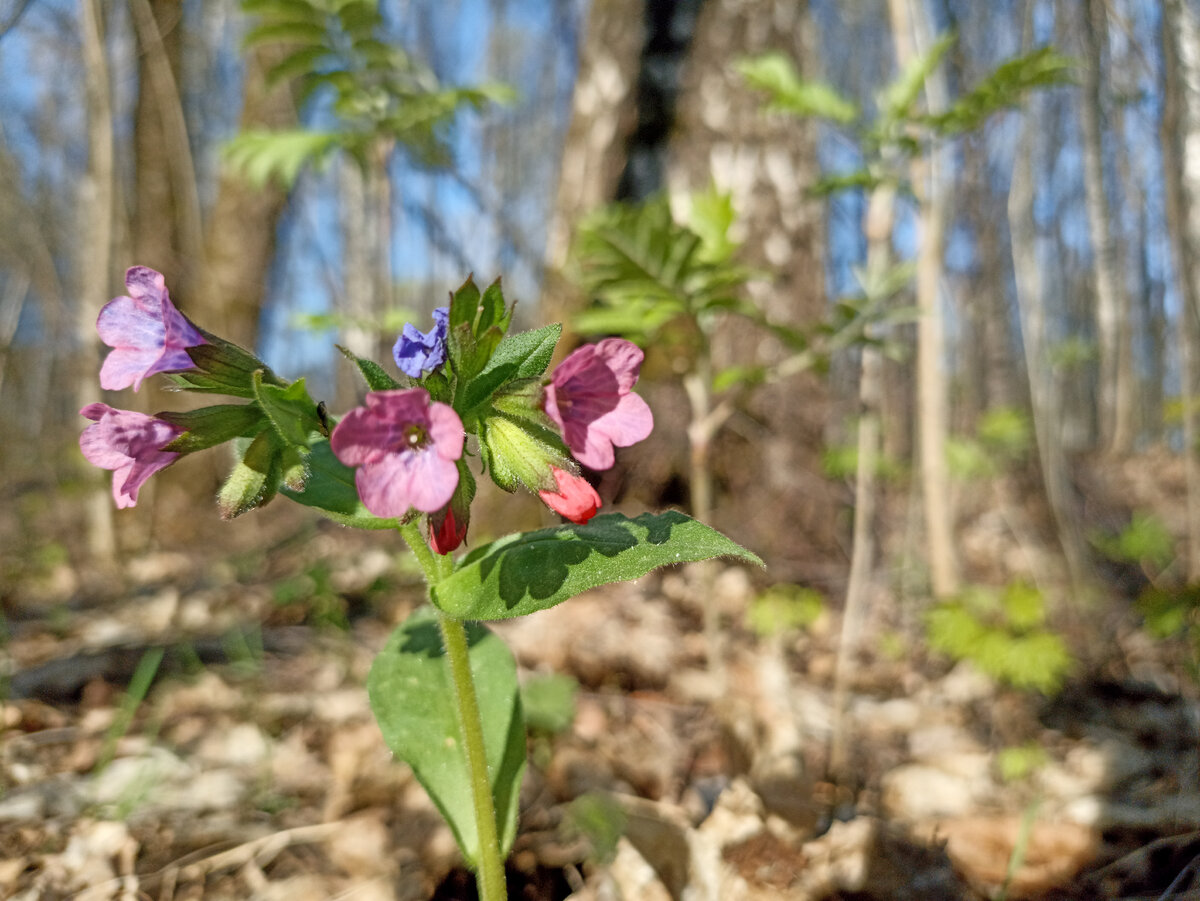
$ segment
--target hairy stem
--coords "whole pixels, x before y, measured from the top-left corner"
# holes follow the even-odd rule
[[[462,621],[445,615],[439,610],[437,616],[454,693],[455,709],[469,772],[479,846],[476,864],[479,895],[482,901],[506,901],[506,886],[493,795],[488,769],[481,717],[469,656],[469,650],[465,627]],[[416,522],[400,526],[400,533],[418,560],[430,588],[449,575],[453,566],[451,556],[434,554],[424,539]]]

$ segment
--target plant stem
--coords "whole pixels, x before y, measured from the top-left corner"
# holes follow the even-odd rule
[[[712,384],[712,364],[707,336],[692,369],[684,378],[684,385],[690,406],[691,418],[688,428],[690,451],[690,474],[691,512],[694,518],[705,524],[711,524],[713,511],[714,495],[710,450],[715,433],[725,419],[713,417],[711,388]],[[719,614],[713,594],[714,568],[711,561],[701,561],[696,568],[697,580],[703,605],[703,622],[709,669],[723,689],[725,675],[723,639],[720,628]]]
[[[481,901],[503,901],[506,897],[506,885],[494,804],[486,757],[480,713],[469,661],[466,633],[462,621],[443,615],[439,610],[438,618],[455,693],[456,709],[469,771],[479,844],[479,858],[477,862],[477,879]]]
[[[479,846],[476,874],[480,901],[505,901],[507,895],[503,860],[501,853],[494,802],[488,768],[480,711],[470,664],[468,642],[463,621],[448,616],[437,610],[437,616],[454,693],[455,709],[469,772]],[[422,535],[416,522],[402,525],[399,531],[422,567],[428,586],[432,587],[452,572],[452,560],[449,555],[434,555]]]

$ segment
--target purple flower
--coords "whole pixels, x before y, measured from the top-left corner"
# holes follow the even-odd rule
[[[426,372],[434,370],[445,362],[447,353],[446,346],[446,337],[449,311],[448,307],[438,307],[433,312],[435,326],[427,333],[420,333],[412,323],[406,323],[393,349],[393,354],[397,367],[405,374],[412,378],[419,378]]]
[[[186,348],[207,343],[202,335],[171,303],[163,275],[152,269],[136,266],[126,270],[126,285],[129,295],[116,297],[101,309],[96,325],[101,340],[112,348],[101,369],[100,382],[103,389],[118,390],[131,386],[137,391],[143,379],[161,372],[185,370],[194,367]]]
[[[351,411],[336,426],[330,440],[335,455],[345,464],[358,467],[356,481],[359,497],[370,512],[379,517],[390,518],[404,516],[411,507],[431,514],[450,502],[459,478],[456,462],[463,453],[464,431],[460,418],[449,405],[431,401],[424,388],[368,392],[365,406]]]
[[[113,471],[113,495],[118,509],[136,506],[139,489],[150,476],[174,462],[181,454],[162,450],[186,430],[139,412],[115,409],[103,403],[93,403],[81,409],[79,413],[95,423],[84,430],[80,438],[80,447],[86,459],[97,467]]]
[[[578,348],[557,366],[545,391],[544,410],[561,430],[565,442],[578,461],[595,470],[609,469],[614,463],[614,446],[623,447],[631,445],[647,437],[653,427],[653,415],[644,400],[632,392],[644,355],[636,345],[621,338],[607,338],[596,343]]]

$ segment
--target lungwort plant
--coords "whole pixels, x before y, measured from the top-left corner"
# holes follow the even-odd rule
[[[112,347],[99,376],[106,390],[137,389],[145,379],[161,374],[183,390],[223,399],[197,410],[149,415],[92,403],[80,412],[91,421],[79,443],[89,462],[113,472],[113,495],[118,507],[132,507],[145,480],[189,454],[228,443],[236,459],[218,499],[223,517],[237,517],[283,496],[351,527],[397,531],[425,573],[430,603],[397,628],[373,664],[367,685],[373,710],[389,748],[410,766],[448,822],[469,865],[477,870],[483,899],[505,897],[503,860],[516,834],[519,787],[526,759],[525,729],[514,656],[483,623],[545,610],[597,585],[638,578],[658,567],[725,556],[760,564],[759,558],[707,526],[677,512],[596,515],[602,500],[580,473],[580,463],[599,470],[613,466],[615,449],[644,439],[653,427],[653,414],[634,389],[643,352],[621,337],[576,349],[547,375],[561,325],[510,334],[511,314],[498,282],[481,292],[469,278],[436,313],[427,333],[407,325],[393,348],[395,371],[343,350],[366,382],[365,404],[338,418],[310,396],[303,379],[289,383],[252,354],[191,323],[172,303],[161,274],[139,266],[127,272],[127,291],[100,311],[99,336]],[[454,557],[467,538],[477,476],[470,463],[507,492],[527,490],[568,521],[561,526],[509,535]]]

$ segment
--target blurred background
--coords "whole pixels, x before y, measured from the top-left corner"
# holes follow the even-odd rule
[[[198,325],[247,347],[341,414],[363,391],[335,343],[385,363],[403,322],[428,329],[430,312],[470,275],[481,285],[501,277],[520,329],[563,320],[562,354],[585,339],[619,333],[647,349],[638,390],[653,406],[656,432],[594,479],[610,510],[683,508],[764,558],[765,571],[666,575],[610,601],[640,610],[561,626],[565,635],[622,630],[625,657],[539,656],[538,641],[509,634],[526,669],[567,672],[611,718],[606,693],[661,692],[705,722],[667,773],[616,779],[640,797],[677,802],[704,780],[758,773],[752,789],[794,823],[795,847],[856,814],[925,822],[947,811],[911,811],[888,774],[917,754],[896,738],[947,705],[1000,705],[958,717],[994,781],[1003,749],[1038,747],[1004,799],[999,874],[954,857],[947,871],[980,897],[1011,891],[1033,828],[1020,826],[1033,798],[1062,808],[1132,780],[1148,793],[1119,801],[1142,809],[1184,792],[1164,820],[1081,819],[1076,867],[1030,882],[1029,894],[1060,892],[1154,841],[1199,830],[1196,682],[1200,646],[1200,468],[1196,433],[1200,327],[1200,8],[1193,0],[852,0],[0,0],[0,537],[0,595],[11,736],[71,724],[86,709],[120,710],[148,647],[166,649],[160,674],[253,662],[252,673],[219,677],[239,692],[263,676],[263,655],[309,660],[327,689],[362,679],[340,639],[367,648],[420,594],[393,536],[349,533],[282,499],[227,524],[212,501],[231,462],[224,448],[187,458],[151,479],[134,510],[113,510],[109,474],[89,468],[78,450],[79,408],[96,400],[148,413],[190,402],[149,383],[139,394],[100,392],[95,317],[133,264],[161,270],[177,306]],[[1159,723],[1094,765],[1109,775],[1059,796],[1027,774],[1063,764],[1085,708],[1101,720],[1115,703]],[[483,492],[470,540],[552,523],[533,498]],[[739,654],[776,653],[795,703],[763,707],[767,683],[738,669]],[[325,823],[372,806],[351,776],[336,799],[305,800]],[[926,706],[892,721],[852,700],[921,694]],[[1178,865],[1121,890],[1163,892],[1200,849],[1181,843]],[[11,884],[32,891],[36,841],[12,839],[5,853],[24,862]],[[827,715],[815,725],[798,712],[799,681],[818,693]],[[131,826],[145,859],[162,866],[193,846],[154,847]],[[704,688],[674,686],[666,661],[703,672]],[[775,862],[795,857],[779,836],[756,852]],[[564,802],[583,792],[560,771],[552,790]],[[829,890],[902,897],[889,883]],[[762,761],[764,747],[796,764],[778,773]],[[306,747],[329,766],[328,730]],[[777,718],[798,724],[788,741],[763,724]],[[94,772],[101,738],[71,772]],[[387,841],[400,842],[394,811],[382,817]],[[980,676],[944,696],[929,686]],[[856,743],[871,721],[889,737]],[[288,740],[284,715],[263,741]],[[195,747],[177,735],[171,752],[187,759]]]

